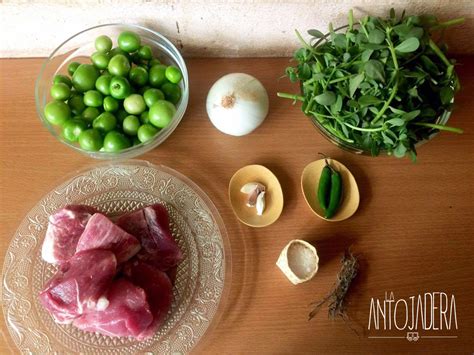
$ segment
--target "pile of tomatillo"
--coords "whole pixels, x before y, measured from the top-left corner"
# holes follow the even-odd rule
[[[96,52],[90,56],[91,64],[82,64],[72,61],[67,67],[69,76],[59,74],[54,77],[50,93],[52,100],[44,107],[44,116],[51,124],[60,127],[62,137],[69,142],[78,142],[80,147],[87,151],[117,152],[135,145],[149,141],[162,129],[169,125],[176,112],[176,105],[181,97],[181,89],[179,83],[182,79],[182,72],[175,66],[162,64],[153,54],[150,46],[141,44],[141,38],[134,32],[126,31],[118,36],[118,47],[113,48],[112,40],[108,36],[102,35],[96,38],[95,43]]]

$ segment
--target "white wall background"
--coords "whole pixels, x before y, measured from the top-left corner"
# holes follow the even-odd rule
[[[303,32],[311,28],[326,30],[328,23],[345,24],[348,10],[352,7],[356,16],[362,16],[368,13],[374,15],[386,15],[391,7],[401,10],[406,9],[409,14],[433,13],[443,20],[458,17],[466,17],[465,24],[449,30],[446,38],[453,53],[474,53],[474,0],[368,0],[364,1],[336,0],[332,1],[312,0],[281,1],[277,0],[217,1],[170,1],[160,0],[122,1],[100,0],[22,1],[0,0],[0,57],[35,57],[46,56],[65,39],[81,30],[95,25],[114,22],[135,23],[157,30],[165,35],[181,48],[185,56],[288,56],[299,46],[294,33],[294,28]]]

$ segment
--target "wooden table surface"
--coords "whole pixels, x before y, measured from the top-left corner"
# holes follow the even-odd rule
[[[449,124],[465,129],[464,135],[443,133],[419,149],[419,160],[415,165],[407,159],[356,156],[341,150],[324,139],[297,107],[292,106],[290,101],[276,98],[276,92],[297,90],[284,79],[278,80],[288,62],[286,59],[187,59],[191,85],[189,106],[182,122],[164,144],[139,158],[155,163],[170,166],[192,179],[209,195],[222,215],[231,241],[233,268],[231,289],[221,321],[201,345],[198,352],[235,354],[252,353],[301,353],[462,352],[474,352],[474,300],[473,296],[474,246],[474,125],[472,94],[474,90],[474,58],[462,58],[458,71],[464,88],[456,98],[456,109]],[[42,61],[38,59],[0,60],[0,231],[1,264],[12,236],[24,216],[40,197],[62,181],[64,176],[94,161],[61,145],[42,127],[35,111],[34,82]],[[404,339],[372,338],[368,336],[406,336],[406,331],[368,330],[370,298],[384,299],[385,292],[393,292],[396,299],[440,291],[455,296],[458,329],[447,331],[418,331],[421,336],[448,335],[452,338],[422,338],[415,342]],[[270,112],[264,124],[251,135],[239,138],[227,136],[215,130],[206,116],[205,99],[212,82],[228,72],[245,72],[259,77],[270,95]],[[351,219],[338,223],[329,223],[314,216],[307,206],[300,189],[300,179],[304,166],[318,158],[317,152],[322,152],[344,163],[353,173],[359,185],[361,200],[358,212]],[[262,229],[253,229],[239,223],[233,214],[227,198],[227,185],[233,173],[241,167],[252,163],[263,164],[274,172],[282,184],[285,201],[283,213],[277,223]],[[349,324],[341,320],[329,320],[325,308],[312,321],[308,321],[309,303],[323,298],[330,291],[339,270],[342,253],[350,245],[361,257],[361,270],[349,293],[348,314],[351,320]],[[315,278],[306,284],[292,286],[275,265],[278,255],[287,242],[296,238],[308,240],[317,247],[320,257],[320,269]],[[2,317],[0,353],[10,353],[15,348]]]

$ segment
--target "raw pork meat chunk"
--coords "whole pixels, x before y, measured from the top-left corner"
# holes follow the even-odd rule
[[[139,241],[132,235],[117,226],[105,216],[99,213],[96,213],[90,218],[84,231],[78,242],[76,252],[93,249],[102,249],[111,250],[115,255],[119,264],[129,259],[138,252],[141,247]]]
[[[160,204],[154,204],[143,209],[122,216],[117,220],[117,225],[141,240],[142,250],[137,254],[137,258],[151,264],[160,270],[165,271],[174,267],[183,259],[183,255],[177,243],[171,234],[169,226],[169,217],[166,208]]]
[[[136,337],[147,329],[154,319],[146,299],[145,291],[141,288],[124,279],[117,279],[111,286],[99,310],[90,311],[75,320],[73,324],[79,328],[86,331],[95,332],[110,336],[129,336]]]
[[[158,329],[163,323],[170,309],[172,301],[172,284],[166,273],[159,270],[150,265],[140,261],[131,261],[124,266],[124,273],[134,284],[139,286],[145,290],[150,309],[153,315],[153,322],[142,332],[137,337],[138,341],[152,337]]]
[[[146,220],[144,216],[143,209],[140,209],[133,212],[128,213],[119,217],[116,224],[120,227],[140,240],[142,240],[142,235],[148,234],[148,225]]]
[[[69,205],[49,217],[49,222],[42,248],[42,259],[49,263],[58,264],[66,261],[73,256],[76,250],[77,243],[86,226],[89,219],[94,213],[99,212],[94,208],[89,206],[79,205]]]
[[[85,312],[87,308],[95,308],[98,300],[107,290],[116,272],[116,268],[117,264],[115,255],[111,251],[103,250],[91,250],[77,253],[66,262],[62,264],[57,274],[47,283],[45,288],[40,294],[40,301],[43,306],[52,315],[56,322],[66,324],[70,322]]]

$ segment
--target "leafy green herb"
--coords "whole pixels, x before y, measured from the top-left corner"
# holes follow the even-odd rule
[[[312,37],[308,44],[297,31],[298,37],[303,45],[294,55],[297,65],[286,68],[286,74],[291,82],[300,82],[301,96],[278,92],[278,96],[302,102],[303,111],[338,140],[377,156],[381,150],[398,157],[409,156],[416,159],[415,144],[439,130],[462,133],[460,129],[445,126],[439,122],[444,113],[451,110],[455,92],[460,86],[454,67],[455,61],[447,58],[444,52],[445,46],[438,45],[430,37],[431,31],[462,23],[462,18],[439,23],[434,16],[405,16],[405,11],[399,17],[392,8],[388,19],[367,16],[356,22],[350,10],[347,25],[334,29],[330,23],[328,34],[312,28],[308,33]]]
[[[410,53],[415,51],[418,49],[420,44],[419,40],[415,37],[411,37],[405,40],[395,47],[395,50],[402,53]]]
[[[320,38],[324,37],[324,34],[318,30],[316,29],[311,29],[307,31],[309,35],[310,35],[316,38]]]
[[[329,91],[327,91],[315,97],[315,101],[320,104],[328,106],[333,104],[336,100],[336,96],[333,92]]]

